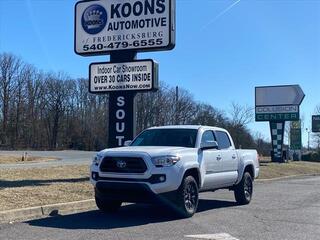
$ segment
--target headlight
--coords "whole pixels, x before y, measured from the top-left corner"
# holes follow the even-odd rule
[[[97,166],[98,166],[103,158],[103,156],[98,154],[95,156],[94,156],[93,160],[93,164]]]
[[[181,157],[177,156],[167,155],[169,156],[164,156],[156,157],[152,158],[152,160],[153,164],[157,167],[168,167],[173,165],[177,163],[180,159],[180,158]]]

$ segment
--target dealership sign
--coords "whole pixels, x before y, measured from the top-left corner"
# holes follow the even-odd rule
[[[273,106],[294,105],[300,105],[305,96],[300,86],[298,85],[285,85],[283,86],[272,86],[256,87],[255,96],[256,106]]]
[[[290,131],[290,148],[293,150],[301,150],[302,146],[301,129],[302,128],[292,128]]]
[[[302,146],[302,141],[301,124],[301,120],[297,121],[292,121],[290,124],[290,149],[295,150],[301,150]]]
[[[299,85],[285,85],[283,86],[272,86],[256,87],[255,92],[255,117],[256,121],[294,121],[299,120],[299,107],[301,103],[305,96],[302,90]]]
[[[299,120],[299,106],[260,106],[255,108],[256,114],[255,113],[256,121],[294,121]]]
[[[151,60],[139,60],[137,61],[128,62],[120,63],[94,63],[90,64],[89,71],[89,91],[92,93],[102,93],[118,91],[147,91],[156,90],[158,87],[158,64]]]
[[[255,87],[255,120],[259,122],[264,121],[268,121],[270,126],[272,145],[272,150],[271,155],[272,161],[279,162],[283,162],[283,141],[285,121],[299,121],[299,107],[305,96],[299,85],[281,85],[277,86],[271,86]],[[290,133],[291,145],[292,149],[297,149],[301,148],[301,128],[298,130],[292,128]]]
[[[312,132],[320,132],[320,115],[313,115],[312,118]]]
[[[175,45],[175,0],[95,0],[93,1],[81,1],[76,4],[75,9],[75,53],[82,55],[102,55],[121,50],[147,51],[168,50],[173,49]]]

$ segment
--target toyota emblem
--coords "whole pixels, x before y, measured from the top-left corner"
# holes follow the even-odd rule
[[[122,160],[118,160],[116,163],[117,167],[120,168],[125,168],[126,166],[126,162]]]

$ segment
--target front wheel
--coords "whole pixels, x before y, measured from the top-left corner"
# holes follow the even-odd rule
[[[251,175],[248,173],[250,172],[245,172],[240,182],[235,186],[234,193],[235,198],[238,204],[245,205],[245,204],[249,204],[252,198],[253,190],[253,181]]]
[[[197,210],[199,198],[198,187],[197,183],[193,177],[192,176],[188,176],[184,178],[182,183],[179,189],[178,188],[177,196],[178,212],[181,217],[183,217],[187,218],[193,216],[194,214]]]
[[[96,196],[95,197],[96,204],[98,208],[98,209],[104,212],[110,213],[115,212],[120,208],[122,203],[121,201],[109,200],[105,200],[101,199]]]

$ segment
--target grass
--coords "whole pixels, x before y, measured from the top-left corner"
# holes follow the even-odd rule
[[[291,161],[287,163],[275,163],[264,161],[266,162],[260,162],[260,174],[259,179],[268,179],[280,177],[296,175],[309,174],[320,174],[320,163],[306,162],[301,162]]]
[[[7,169],[0,170],[0,211],[12,209],[36,206],[82,200],[93,198],[93,189],[89,181],[89,169],[87,165],[83,166],[71,166],[46,168],[24,169]]]
[[[93,188],[89,182],[89,169],[87,165],[79,166],[68,166],[45,168],[23,169],[0,169],[0,211],[28,207],[50,204],[84,200],[93,198]],[[260,174],[259,179],[268,179],[278,177],[303,174],[320,174],[320,163],[300,162],[293,162],[280,164],[265,161],[260,163]]]
[[[0,155],[0,164],[8,164],[23,163],[40,162],[46,161],[59,160],[58,158],[50,157],[46,157],[28,156],[28,154],[26,158],[23,157],[23,155]]]

